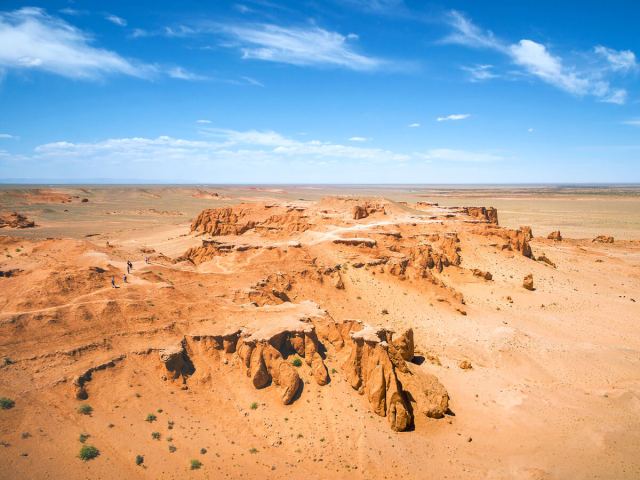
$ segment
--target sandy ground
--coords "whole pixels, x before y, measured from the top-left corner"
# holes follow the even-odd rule
[[[640,307],[640,244],[638,237],[638,196],[618,191],[595,199],[592,193],[504,192],[491,198],[488,192],[396,192],[367,199],[322,198],[327,192],[309,188],[278,190],[271,188],[106,188],[2,191],[2,209],[18,210],[36,221],[37,228],[0,230],[0,356],[0,396],[15,400],[15,406],[0,411],[0,478],[279,478],[334,478],[631,479],[640,477]],[[235,353],[215,357],[193,355],[195,372],[180,381],[170,381],[158,352],[189,337],[240,328],[264,333],[313,315],[316,309],[337,322],[354,319],[400,332],[413,327],[416,349],[411,368],[415,375],[434,375],[449,393],[449,411],[440,419],[417,415],[410,431],[392,431],[387,417],[373,413],[368,398],[352,388],[347,377],[349,348],[339,351],[328,344],[325,361],[331,380],[319,386],[306,363],[297,369],[303,384],[293,404],[283,405],[277,386],[255,389]],[[233,217],[225,217],[217,232],[191,223],[203,208],[232,206]],[[501,228],[459,209],[441,207],[452,204],[506,206],[508,214],[498,209]],[[532,258],[526,256],[519,240],[527,234],[507,229],[533,224]],[[85,463],[78,458],[81,433],[101,454]],[[92,370],[85,400],[77,400],[74,379]],[[445,261],[442,270],[421,263],[426,249]],[[592,243],[597,234],[615,235],[614,243]],[[523,289],[523,277],[533,273],[535,291]],[[369,208],[366,218],[353,219],[354,206]],[[563,241],[546,240],[546,234],[560,228]],[[492,273],[491,281],[473,274],[473,269]],[[94,408],[89,416],[77,412],[84,403]],[[135,266],[123,284],[127,259]],[[191,459],[203,462],[199,470],[190,470]],[[358,196],[380,193],[354,188]],[[534,260],[544,254],[555,266]],[[414,201],[437,201],[441,206],[418,204]],[[578,226],[577,214],[588,220]],[[473,368],[459,368],[465,359]],[[109,286],[113,275],[119,288]]]

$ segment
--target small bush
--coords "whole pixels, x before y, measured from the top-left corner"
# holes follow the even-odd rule
[[[252,454],[254,454],[258,453],[258,451],[255,447],[253,448],[252,448],[248,451]]]
[[[207,453],[207,449],[205,448],[201,448],[200,453],[203,455]]]
[[[144,457],[141,455],[137,455],[135,461],[138,466],[142,465],[144,462]]]
[[[147,415],[146,420],[147,422],[151,423],[157,420],[157,416],[155,414],[151,414],[151,413]]]
[[[191,470],[196,470],[201,468],[203,463],[196,459],[192,459],[190,462],[190,466]]]
[[[90,405],[86,404],[83,404],[78,407],[78,413],[85,415],[91,415],[92,411],[93,413],[93,409]]]
[[[252,402],[254,403],[251,403],[250,407],[252,410],[256,410],[258,407],[258,403],[256,402]]]
[[[292,361],[292,365],[296,367],[301,367],[302,365],[302,360],[299,358],[297,357]]]
[[[336,374],[337,372],[338,371],[334,368],[332,368],[331,371],[332,374]]]
[[[90,436],[90,435],[85,433],[81,433],[79,436],[79,442],[81,443],[85,443],[86,441]]]
[[[151,435],[154,440],[160,440],[161,435],[160,432],[152,432],[152,434]]]
[[[174,445],[169,445],[168,448],[170,452],[170,453],[174,453],[177,449]]]
[[[175,422],[173,421],[168,421],[168,428],[169,430],[173,429],[174,425]]]
[[[86,461],[93,459],[100,455],[100,454],[99,450],[95,447],[90,445],[83,445],[80,450],[79,457],[81,460]]]
[[[15,401],[9,398],[5,397],[0,397],[0,408],[4,410],[12,409],[15,405]]]

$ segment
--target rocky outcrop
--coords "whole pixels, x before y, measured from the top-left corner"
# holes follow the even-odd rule
[[[479,270],[481,269],[473,269],[472,271],[473,275],[484,279],[488,281],[492,280],[492,275],[490,272]]]
[[[485,221],[485,222],[497,225],[498,223],[498,216],[497,209],[493,207],[464,207],[463,211],[468,215],[475,218]]]
[[[519,230],[523,233],[523,235],[527,242],[531,241],[534,237],[533,238],[532,228],[529,226],[520,226]]]
[[[365,218],[374,213],[380,212],[385,213],[385,208],[383,204],[368,201],[363,203],[359,204],[353,206],[352,211],[352,218],[355,220],[359,220]]]
[[[80,374],[73,378],[72,384],[74,389],[74,395],[77,400],[85,400],[90,396],[86,388],[88,383],[92,380],[94,372],[96,372],[115,367],[117,363],[118,363],[125,359],[125,355],[121,355],[108,361],[91,367]]]
[[[206,209],[201,212],[192,223],[191,228],[192,232],[209,234],[213,236],[226,235],[240,235],[255,227],[256,223],[254,220],[248,218],[250,211],[246,209],[227,207],[219,207],[221,208]]]
[[[340,238],[332,240],[334,244],[339,244],[355,246],[362,246],[372,248],[376,246],[377,244],[376,240],[367,238]]]
[[[340,351],[348,352],[343,362],[343,369],[350,385],[366,398],[371,410],[381,416],[386,416],[391,428],[396,431],[403,431],[413,427],[416,411],[432,418],[441,418],[448,411],[448,393],[435,377],[415,372],[407,361],[412,359],[414,354],[413,332],[410,328],[394,340],[391,330],[369,326],[356,321],[348,321],[337,323],[330,320],[318,325],[319,336]]]
[[[554,231],[550,233],[547,237],[547,239],[557,241],[562,241],[562,236],[560,231],[558,230],[559,231]]]
[[[532,291],[534,290],[533,275],[530,273],[525,276],[523,282],[523,288]]]
[[[501,246],[502,249],[521,252],[524,257],[532,258],[532,251],[528,241],[532,238],[531,228],[527,227],[522,227],[517,230],[502,228],[491,225],[483,228],[474,230],[473,233],[485,236],[496,236],[506,241]]]
[[[30,228],[35,227],[35,222],[27,218],[26,216],[16,212],[12,212],[10,213],[0,213],[0,228],[8,228],[19,229]]]
[[[605,235],[599,235],[592,240],[592,242],[597,243],[605,243],[610,244],[614,243],[614,237]]]

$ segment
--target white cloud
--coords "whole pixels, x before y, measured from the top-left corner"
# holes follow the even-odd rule
[[[356,142],[366,142],[370,140],[370,138],[359,136],[354,136],[349,138],[349,141]]]
[[[413,164],[458,162],[477,163],[502,161],[507,159],[494,152],[479,151],[445,148],[436,148],[421,152],[403,153],[380,148],[372,148],[315,140],[301,141],[270,130],[250,130],[242,131],[203,127],[201,132],[209,136],[202,140],[183,139],[167,136],[153,138],[135,137],[109,139],[97,142],[79,143],[64,141],[49,143],[36,147],[32,155],[20,158],[20,161],[29,161],[41,165],[77,165],[116,168],[137,164],[143,169],[178,168],[195,172],[203,169],[209,171],[217,166],[226,165],[237,167],[244,164],[244,168],[257,165],[270,164],[273,168],[330,164],[368,167],[375,164],[405,165],[407,161]]]
[[[637,70],[639,66],[636,59],[634,52],[627,50],[623,50],[619,51],[599,45],[594,48],[595,53],[604,58],[609,64],[611,69],[615,71],[627,72],[630,71]]]
[[[350,44],[358,38],[350,34],[346,36],[336,32],[328,31],[318,27],[285,27],[269,24],[256,24],[252,25],[226,25],[220,28],[233,40],[223,46],[238,48],[242,53],[243,58],[291,64],[301,66],[331,66],[363,71],[378,69],[385,64],[383,60],[357,53]]]
[[[422,125],[421,124],[416,122],[417,123],[412,123],[407,126],[410,128],[418,128]]]
[[[496,51],[508,56],[511,61],[523,69],[526,73],[573,95],[582,96],[590,95],[602,102],[621,104],[626,103],[627,91],[621,88],[613,88],[604,76],[606,72],[626,72],[637,68],[635,56],[630,50],[618,51],[601,46],[595,47],[594,51],[597,56],[604,58],[607,62],[607,68],[585,68],[581,70],[574,66],[568,65],[560,56],[552,54],[546,45],[524,38],[512,45],[498,38],[490,31],[482,30],[461,13],[454,11],[449,14],[447,21],[453,29],[452,33],[443,39],[443,43],[454,43],[476,48],[482,48]],[[471,74],[471,81],[485,80],[496,77],[486,65],[462,68]]]
[[[622,122],[623,124],[638,127],[640,127],[640,119],[630,119],[632,120],[627,120]]]
[[[494,34],[490,31],[484,31],[478,27],[469,19],[461,13],[455,10],[450,12],[447,19],[449,24],[453,27],[454,31],[442,40],[445,43],[451,43],[464,45],[475,48],[486,48],[498,50],[505,50],[506,46],[503,42],[496,38]]]
[[[264,87],[264,84],[257,80],[251,77],[245,76],[244,76],[239,77],[247,83],[247,84],[255,86]]]
[[[575,72],[568,71],[564,68],[560,59],[550,54],[544,45],[527,39],[524,39],[516,44],[510,46],[511,55],[515,63],[523,67],[532,74],[553,85],[559,88],[578,95],[583,95],[589,92],[591,85],[589,80],[579,76]]]
[[[500,77],[492,71],[494,65],[482,64],[481,65],[467,66],[460,67],[465,71],[469,73],[470,79],[473,82],[477,82],[492,79]]]
[[[207,77],[196,74],[189,71],[181,67],[173,67],[167,70],[167,75],[172,78],[182,80],[195,81],[206,80]]]
[[[209,120],[205,119],[200,119],[195,121],[197,122],[195,123],[202,124],[209,124],[213,123]]]
[[[14,135],[4,133],[0,133],[0,139],[15,139],[18,137],[12,136]]]
[[[422,157],[429,160],[439,160],[455,162],[492,162],[501,161],[505,159],[504,157],[491,153],[483,152],[478,152],[463,150],[442,148],[428,150],[426,153],[422,154]]]
[[[115,15],[105,15],[105,19],[110,22],[118,26],[124,27],[127,26],[127,22],[125,19]]]
[[[440,122],[449,121],[454,121],[463,120],[468,118],[472,115],[468,114],[451,114],[449,115],[437,117],[436,121]]]
[[[27,70],[32,69],[42,70],[70,78],[83,79],[96,79],[108,74],[121,74],[138,77],[146,77],[151,73],[149,67],[134,63],[111,51],[94,47],[90,36],[61,19],[47,15],[43,9],[29,7],[9,12],[0,13],[0,68]]]
[[[532,133],[534,132],[534,128],[528,128],[528,133]]]

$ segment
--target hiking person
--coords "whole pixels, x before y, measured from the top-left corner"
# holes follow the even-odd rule
[[[112,276],[111,281],[112,288],[116,288],[115,280],[115,276]]]
[[[123,283],[127,283],[127,276],[125,273],[123,276]]]

